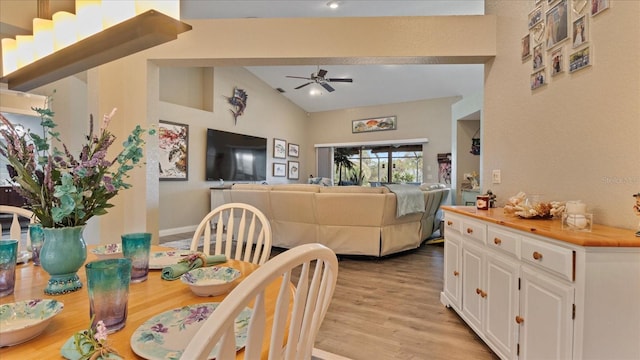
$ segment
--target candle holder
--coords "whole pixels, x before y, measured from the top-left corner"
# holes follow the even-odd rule
[[[562,229],[564,230],[575,231],[590,232],[592,231],[593,215],[592,213],[572,213],[564,212],[562,216]]]

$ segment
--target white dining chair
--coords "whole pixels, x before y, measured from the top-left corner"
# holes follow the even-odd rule
[[[248,325],[244,359],[260,359],[266,330],[265,292],[268,286],[281,277],[282,280],[276,300],[268,352],[268,359],[275,360],[311,359],[315,339],[333,296],[338,274],[338,262],[335,253],[324,245],[313,243],[297,246],[273,258],[257,269],[231,291],[208,318],[186,347],[180,359],[206,359],[215,346],[219,345],[216,360],[236,359],[235,318],[251,303],[252,314]],[[295,290],[291,291],[292,276],[297,278]]]
[[[9,238],[19,240],[19,251],[30,250],[31,244],[29,233],[27,230],[25,236],[23,239],[21,225],[20,221],[27,221],[31,224],[35,223],[36,221],[32,211],[18,207],[4,205],[0,205],[0,214],[5,215],[9,215],[11,218],[11,222],[9,226]],[[0,221],[0,236],[4,237],[4,229]]]
[[[195,232],[192,239],[190,250],[199,251],[200,243],[202,239],[202,253],[216,255],[223,254],[232,259],[260,264],[264,264],[269,259],[272,245],[272,234],[270,222],[262,212],[252,205],[241,203],[227,203],[217,207],[206,215],[200,223]],[[211,253],[211,243],[213,239],[215,245],[213,253]],[[215,231],[212,235],[212,227]]]

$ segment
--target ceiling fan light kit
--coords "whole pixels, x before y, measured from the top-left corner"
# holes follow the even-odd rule
[[[340,6],[340,2],[335,0],[332,0],[326,3],[327,6],[332,9],[336,9]]]

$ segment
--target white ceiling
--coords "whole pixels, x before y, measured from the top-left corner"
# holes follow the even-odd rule
[[[317,71],[318,66],[252,66],[247,69],[275,89],[280,88],[286,91],[282,94],[307,112],[314,112],[454,96],[467,96],[481,92],[483,84],[483,65],[332,65],[316,64],[327,71],[327,78],[353,78],[353,83],[330,83],[336,91],[328,92],[319,85],[313,84],[298,90],[293,89],[305,83],[303,79],[286,79],[286,75],[308,77]],[[484,14],[484,0],[348,0],[341,0],[339,9],[333,10],[327,6],[327,0],[181,0],[181,17],[186,23],[190,19],[225,18],[319,17],[407,16],[479,15]],[[319,90],[320,95],[311,95],[310,90]]]

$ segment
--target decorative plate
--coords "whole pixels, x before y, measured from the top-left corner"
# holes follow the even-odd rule
[[[167,359],[179,359],[187,345],[194,337],[196,333],[220,303],[200,303],[170,310],[162,313],[151,318],[134,331],[131,338],[131,348],[138,355],[148,360]],[[252,312],[251,308],[245,308],[236,319],[235,323],[236,345],[236,352],[246,346],[247,334],[247,328]],[[218,349],[217,345],[209,355],[209,359],[214,359]]]
[[[0,347],[16,345],[31,339],[39,335],[46,327],[52,318],[62,310],[64,306],[61,302],[51,299],[33,299],[0,305]]]
[[[241,272],[238,270],[231,267],[221,266],[213,266],[211,267],[197,268],[189,271],[181,276],[181,281],[189,286],[194,293],[199,296],[217,296],[229,292],[234,285],[234,281],[241,276]]]
[[[164,267],[176,264],[188,254],[193,252],[189,250],[170,250],[172,251],[151,252],[149,262],[149,269],[163,269]]]
[[[100,259],[106,259],[117,258],[122,257],[122,248],[120,243],[114,243],[98,246],[90,251]]]

